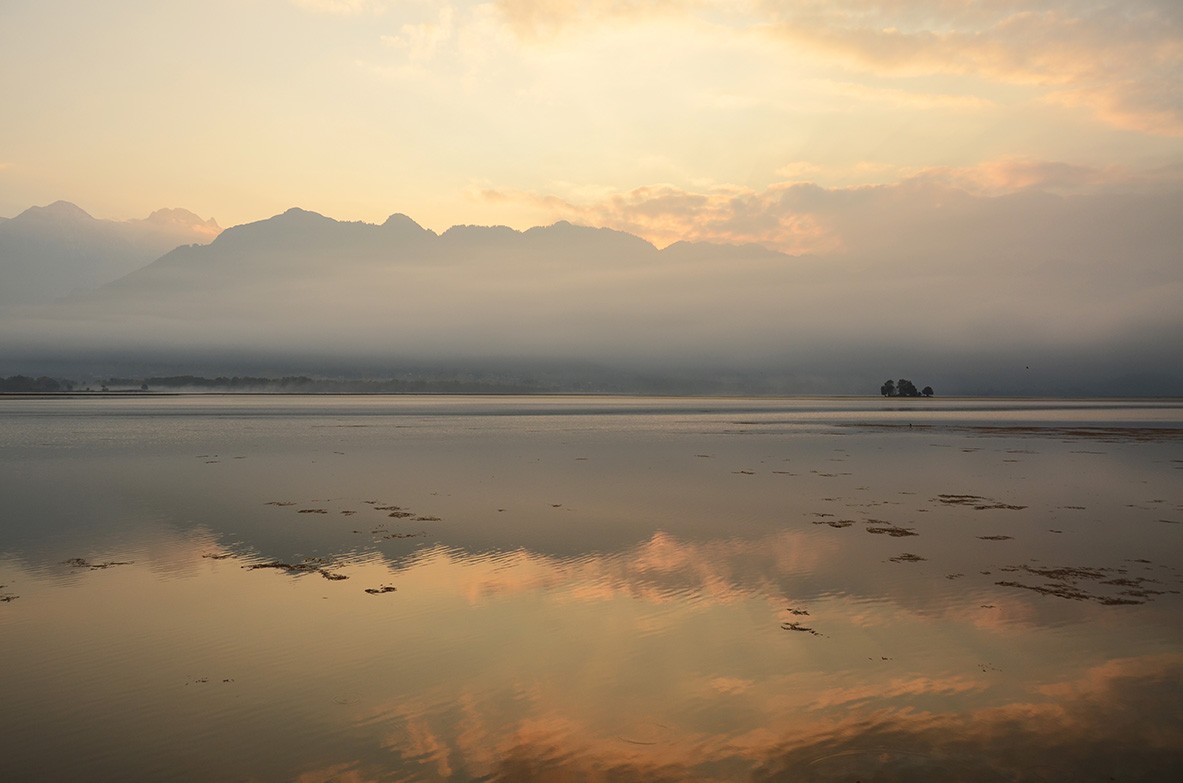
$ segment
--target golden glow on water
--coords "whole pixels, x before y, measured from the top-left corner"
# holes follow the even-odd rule
[[[24,779],[43,769],[52,777],[303,780],[845,780],[875,772],[890,780],[1086,780],[1098,767],[1151,781],[1183,760],[1183,732],[1175,699],[1183,672],[1180,626],[1178,439],[1065,442],[1032,434],[1000,439],[941,433],[730,433],[705,414],[688,429],[658,421],[488,420],[386,421],[377,432],[335,428],[330,439],[308,433],[347,414],[332,404],[309,421],[218,418],[178,439],[178,420],[104,421],[110,441],[81,438],[80,455],[51,446],[5,448],[10,504],[25,516],[8,532],[0,576],[0,673],[7,706],[0,720],[5,778]],[[70,526],[54,529],[53,485],[75,486]],[[149,461],[116,446],[129,427],[169,434],[139,441]],[[883,459],[886,445],[932,471],[901,473]],[[1105,467],[1070,504],[1061,497],[1072,476]],[[976,508],[957,499],[969,495],[1024,508]],[[219,438],[227,448],[206,454],[201,439]],[[393,440],[395,423],[420,427]],[[447,493],[432,487],[459,474]]]

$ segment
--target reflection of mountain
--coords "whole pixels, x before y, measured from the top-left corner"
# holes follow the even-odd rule
[[[59,201],[44,207],[33,207],[11,219],[0,221],[0,305],[7,305],[43,302],[78,291],[92,289],[140,268],[169,250],[183,244],[208,242],[221,231],[213,219],[206,221],[184,209],[160,209],[145,219],[119,222],[95,219],[74,204]]]

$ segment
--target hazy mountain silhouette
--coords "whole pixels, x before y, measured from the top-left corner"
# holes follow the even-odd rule
[[[367,300],[375,287],[397,282],[389,277],[402,269],[448,269],[471,266],[488,273],[494,265],[500,265],[502,282],[528,267],[569,272],[651,262],[662,254],[652,244],[638,237],[609,229],[581,227],[566,222],[519,231],[503,226],[455,226],[440,234],[424,228],[405,215],[393,214],[381,225],[336,220],[296,207],[272,218],[227,229],[208,246],[182,246],[89,296],[75,297],[73,303],[122,300],[135,292],[148,297],[172,296],[196,289],[229,291],[247,286],[261,290],[285,288],[299,283],[321,287],[321,296],[332,290]],[[123,303],[134,308],[134,299]]]
[[[147,264],[177,245],[208,242],[221,231],[214,220],[203,220],[191,212],[181,209],[160,209],[144,219],[118,222],[96,219],[71,202],[59,201],[47,206],[30,208],[13,218],[0,221],[0,306],[46,302],[73,292],[96,288]]]
[[[572,387],[683,391],[837,392],[875,394],[885,375],[901,372],[924,378],[944,395],[963,393],[1167,394],[1183,392],[1179,358],[1183,330],[1177,269],[1164,254],[1179,227],[1125,202],[1107,213],[1106,240],[1091,254],[1076,236],[1057,242],[1039,228],[1051,215],[1096,216],[1102,203],[1033,199],[971,202],[958,208],[959,245],[945,233],[881,226],[879,238],[859,237],[865,248],[826,256],[790,256],[757,246],[680,242],[663,249],[626,232],[561,223],[519,231],[505,227],[456,226],[438,235],[398,213],[380,225],[338,221],[301,208],[225,231],[207,245],[185,245],[108,285],[57,304],[0,311],[0,373],[39,373],[81,362],[138,367],[142,375],[213,372],[393,375],[402,368],[511,368]],[[1129,232],[1151,233],[1144,256],[1129,250],[1117,269],[1107,256]],[[1149,387],[1123,388],[1121,378],[1154,379]]]

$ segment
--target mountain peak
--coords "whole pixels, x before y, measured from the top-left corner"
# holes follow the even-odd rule
[[[346,221],[339,221],[320,213],[293,206],[282,213],[271,218],[270,221],[278,221],[289,223],[324,224],[327,223],[341,223]],[[259,222],[269,222],[266,220]]]
[[[220,233],[222,229],[213,218],[204,220],[196,214],[186,209],[180,208],[163,208],[152,212],[143,222],[160,229],[174,229],[185,230],[212,237]]]
[[[80,221],[85,220],[95,220],[92,216],[80,207],[68,201],[58,200],[48,205],[31,207],[18,215],[17,219],[47,219]]]
[[[385,227],[403,227],[423,229],[423,227],[410,217],[403,213],[393,213],[381,224]]]

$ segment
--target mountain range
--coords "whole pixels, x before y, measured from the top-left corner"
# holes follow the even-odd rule
[[[1182,394],[1183,290],[1177,260],[1178,223],[1127,198],[1120,204],[1036,196],[937,205],[929,222],[891,227],[889,206],[876,205],[876,236],[859,235],[842,252],[796,257],[755,246],[681,242],[662,249],[626,232],[561,223],[519,231],[504,227],[456,226],[437,234],[400,213],[379,224],[340,221],[297,207],[265,220],[225,229],[186,213],[153,213],[154,225],[174,218],[185,237],[217,235],[205,244],[186,243],[104,285],[46,303],[0,306],[0,374],[67,372],[73,367],[103,368],[112,374],[299,373],[356,377],[391,377],[412,367],[426,372],[478,369],[519,378],[543,375],[567,388],[632,391],[876,393],[885,377],[921,377],[939,393]],[[1040,223],[1070,218],[1081,226],[1065,240],[1049,240]],[[32,222],[28,212],[1,225]],[[74,278],[71,289],[90,287]]]
[[[48,302],[71,293],[94,289],[142,267],[181,244],[208,243],[222,231],[214,220],[204,220],[185,209],[161,209],[140,220],[116,221],[96,219],[79,207],[66,201],[58,201],[46,206],[32,207],[12,218],[0,220],[0,306]]]

